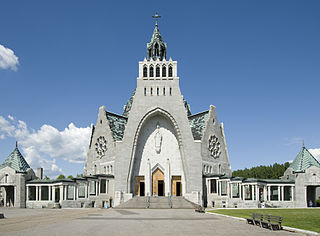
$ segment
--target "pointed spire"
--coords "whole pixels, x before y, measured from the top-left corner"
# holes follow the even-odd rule
[[[16,148],[18,148],[18,141],[16,141]]]

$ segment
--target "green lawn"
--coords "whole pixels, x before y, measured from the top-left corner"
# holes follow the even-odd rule
[[[282,216],[284,217],[282,225],[306,230],[315,231],[320,233],[320,208],[308,208],[304,209],[220,209],[209,211],[212,212],[232,216],[244,218],[250,218],[253,213],[258,213],[274,215],[278,216]]]

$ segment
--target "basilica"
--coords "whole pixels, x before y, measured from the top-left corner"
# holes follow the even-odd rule
[[[178,62],[167,56],[167,45],[163,40],[159,30],[156,13],[156,23],[151,39],[146,48],[146,58],[138,63],[137,85],[121,114],[112,113],[103,106],[99,108],[96,125],[92,125],[83,177],[59,180],[42,180],[42,169],[38,170],[37,174],[32,170],[19,151],[17,146],[0,167],[0,196],[4,206],[27,207],[33,208],[44,207],[139,207],[144,208],[161,206],[161,208],[191,208],[198,204],[207,207],[257,207],[264,201],[271,207],[307,207],[306,202],[311,199],[315,201],[320,195],[320,164],[304,147],[285,174],[283,178],[275,180],[249,179],[233,177],[231,169],[223,123],[218,120],[216,107],[212,105],[205,111],[195,114],[191,113],[189,105],[182,95],[179,84]]]

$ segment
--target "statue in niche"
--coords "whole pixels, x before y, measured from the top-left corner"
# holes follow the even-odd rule
[[[157,130],[155,136],[154,135],[155,141],[155,149],[158,154],[161,152],[162,138],[162,136],[160,132],[160,126],[158,122],[157,124],[157,128],[156,128]]]

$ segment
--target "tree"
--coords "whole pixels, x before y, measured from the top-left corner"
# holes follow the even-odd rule
[[[279,179],[284,173],[286,169],[290,166],[290,162],[287,162],[283,164],[274,163],[273,165],[265,166],[262,165],[248,169],[246,168],[242,170],[239,170],[233,171],[232,176],[235,177],[253,178],[262,179]]]
[[[74,177],[71,175],[70,175],[66,178],[71,179]]]
[[[46,180],[50,180],[51,179],[47,176],[46,176],[42,179]]]
[[[64,179],[66,178],[65,175],[61,174],[57,177],[57,180]]]
[[[82,178],[83,176],[83,174],[77,174],[78,179],[79,178]]]

